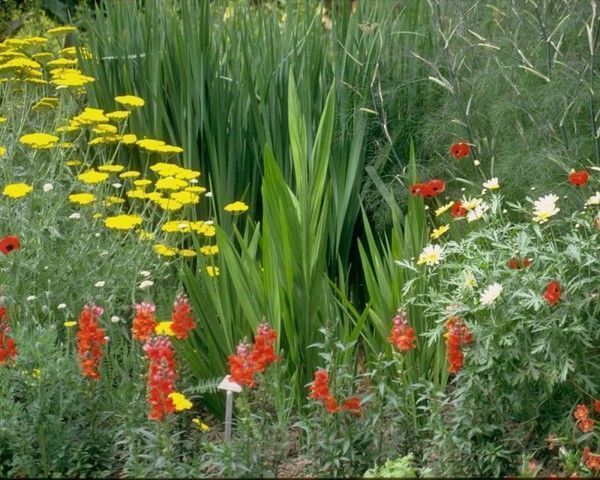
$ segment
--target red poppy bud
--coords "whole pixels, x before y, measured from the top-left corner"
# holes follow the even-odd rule
[[[455,158],[459,159],[469,155],[470,151],[470,147],[469,144],[463,142],[459,142],[454,144],[450,147],[450,154]]]
[[[558,303],[561,297],[561,290],[560,285],[558,281],[551,281],[547,286],[544,295],[545,299],[549,305],[553,306]]]
[[[455,218],[463,217],[467,215],[467,210],[463,207],[461,202],[457,201],[452,205],[450,212],[451,216]]]
[[[585,185],[589,179],[589,175],[587,171],[583,170],[575,172],[571,172],[569,175],[569,183],[574,186],[580,187]]]

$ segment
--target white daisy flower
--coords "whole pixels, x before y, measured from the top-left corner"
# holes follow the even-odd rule
[[[553,194],[550,194],[540,198],[534,202],[534,214],[533,221],[541,224],[547,222],[549,218],[553,216],[558,213],[560,209],[556,207],[556,203],[559,199],[559,197]]]
[[[500,188],[499,182],[497,177],[494,177],[489,180],[483,183],[483,187],[486,189],[491,190],[495,190]]]
[[[417,265],[425,264],[429,266],[433,266],[439,264],[443,257],[443,252],[442,248],[438,245],[432,245],[430,244],[424,248],[420,255],[417,261]]]
[[[595,195],[591,196],[585,203],[585,206],[595,206],[600,205],[600,192],[596,192]]]
[[[488,286],[482,293],[480,297],[480,303],[483,305],[492,305],[500,295],[503,289],[502,285],[498,283],[495,283]]]
[[[467,222],[470,223],[477,220],[481,219],[486,211],[489,209],[489,205],[483,202],[478,205],[478,206],[471,210],[467,212]]]

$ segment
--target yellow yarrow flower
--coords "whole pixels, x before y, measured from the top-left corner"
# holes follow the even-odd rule
[[[120,110],[111,112],[105,114],[108,119],[115,121],[120,121],[124,120],[128,118],[130,114],[130,111],[124,110]]]
[[[104,223],[107,228],[118,230],[130,230],[142,224],[142,217],[138,215],[130,215],[124,214],[106,218]]]
[[[207,266],[206,269],[208,276],[213,277],[219,276],[220,272],[220,269],[217,267],[211,266]]]
[[[207,256],[218,254],[220,248],[216,245],[206,245],[208,246],[204,246],[199,249],[200,253]]]
[[[14,184],[9,184],[4,187],[2,194],[7,197],[15,199],[23,197],[29,194],[32,190],[32,186],[28,185],[24,183],[12,183]]]
[[[162,231],[168,233],[187,233],[191,232],[191,222],[184,220],[176,220],[172,221],[167,221],[161,228]]]
[[[158,190],[179,190],[188,186],[188,183],[184,180],[180,180],[173,177],[167,177],[165,178],[161,178],[156,181],[155,188]]]
[[[171,257],[177,255],[177,250],[173,248],[167,246],[163,244],[155,244],[154,247],[154,251],[160,255],[168,257]]]
[[[147,179],[139,179],[141,180],[136,180],[133,182],[135,186],[142,187],[144,187],[152,184],[152,181]]]
[[[430,236],[433,239],[437,239],[440,237],[450,229],[450,225],[443,225],[433,230]]]
[[[126,195],[128,198],[137,199],[145,199],[146,197],[146,193],[144,190],[140,189],[135,189],[131,190],[127,190]]]
[[[240,201],[236,201],[225,206],[224,210],[231,213],[246,212],[249,208],[245,203]]]
[[[198,254],[193,250],[189,249],[180,249],[179,251],[178,249],[178,254],[183,257],[188,258],[194,257]]]
[[[5,148],[1,146],[0,147],[0,157],[4,155],[6,152],[7,151],[6,148]]]
[[[86,205],[91,203],[95,201],[97,197],[93,194],[89,193],[78,193],[76,194],[71,194],[68,198],[70,202],[75,203],[82,205]]]
[[[192,402],[187,399],[184,395],[178,392],[171,392],[168,396],[172,401],[175,407],[175,410],[177,411],[190,410],[193,406]]]
[[[195,204],[199,203],[200,199],[199,195],[191,192],[183,191],[178,192],[170,193],[170,198],[184,205]]]
[[[65,320],[64,325],[66,328],[71,328],[78,324],[77,323],[76,321],[66,321]]]
[[[98,171],[110,173],[115,173],[123,171],[126,168],[122,165],[116,164],[107,164],[98,167]]]
[[[80,125],[87,125],[106,124],[109,120],[102,109],[98,109],[89,107],[86,107],[79,115],[75,116],[72,120],[73,124]]]
[[[20,143],[35,149],[43,149],[52,148],[59,140],[59,138],[53,135],[44,133],[33,133],[24,135],[19,139]]]
[[[120,137],[120,139],[121,143],[125,145],[131,145],[135,144],[137,140],[137,136],[134,134],[125,134]]]
[[[154,233],[143,230],[140,230],[139,232],[139,236],[140,240],[153,240],[155,239],[155,235]]]
[[[143,139],[138,141],[137,140],[136,145],[145,150],[152,152],[156,151],[156,149],[160,147],[165,145],[165,142],[159,140],[151,139]]]
[[[108,205],[121,204],[125,202],[125,199],[119,197],[113,196],[108,196],[105,201],[105,204]]]
[[[163,198],[159,198],[161,199],[157,199],[155,203],[165,211],[176,211],[180,210],[183,206],[183,205],[175,200],[171,199]]]
[[[140,176],[142,172],[130,170],[132,171],[127,171],[120,174],[119,173],[119,178],[123,179],[132,178],[136,178]]]
[[[118,131],[117,127],[113,125],[109,124],[99,124],[92,128],[93,132],[98,135],[107,135],[116,134]]]
[[[87,184],[95,184],[100,183],[104,181],[110,177],[107,173],[99,172],[93,169],[91,169],[79,175],[78,174],[77,179]]]
[[[116,102],[127,107],[141,107],[145,105],[145,101],[141,98],[136,96],[130,95],[125,95],[123,96],[118,96],[114,98]]]
[[[78,166],[82,165],[83,162],[80,160],[74,159],[72,159],[65,162],[65,165],[72,167]]]

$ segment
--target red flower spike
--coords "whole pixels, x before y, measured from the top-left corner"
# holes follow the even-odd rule
[[[589,178],[589,173],[584,170],[579,171],[574,171],[569,174],[569,183],[574,186],[579,187],[584,186],[587,182]]]
[[[461,202],[459,201],[455,201],[451,208],[450,213],[452,217],[457,218],[463,217],[467,215],[467,210],[463,207]]]
[[[103,312],[102,308],[93,304],[85,305],[80,315],[79,324],[79,330],[77,334],[79,361],[83,376],[87,377],[93,380],[98,380],[100,377],[98,370],[103,355],[102,346],[106,344],[105,331],[99,326],[99,319]]]
[[[474,337],[462,318],[458,317],[451,317],[446,323],[447,332],[445,334],[448,362],[448,371],[451,373],[456,373],[462,368],[464,361],[464,355],[460,347],[472,343]]]
[[[172,343],[169,337],[159,336],[150,338],[145,344],[143,348],[150,362],[147,380],[148,390],[148,403],[150,404],[151,410],[148,416],[149,420],[163,421],[167,415],[175,411],[175,406],[169,395],[174,392],[174,384],[177,377],[175,358],[175,351]]]
[[[0,241],[0,251],[5,255],[17,250],[20,248],[20,241],[18,237],[14,235],[3,237]]]
[[[600,400],[595,400],[594,403],[594,412],[596,413],[600,413]]]
[[[416,347],[415,329],[409,326],[406,314],[406,312],[400,311],[392,321],[394,325],[391,330],[388,339],[389,342],[402,352],[406,352]]]
[[[143,302],[143,303],[135,305],[135,316],[133,320],[132,327],[133,339],[140,341],[146,341],[153,335],[157,322],[155,316],[156,307],[151,303]]]
[[[6,307],[0,307],[0,365],[5,364],[17,357],[16,341],[10,337],[10,326],[8,323],[8,319],[6,315]]]
[[[470,148],[469,144],[462,142],[458,142],[451,145],[449,151],[452,156],[457,159],[461,159],[470,154]]]
[[[332,395],[329,395],[325,400],[324,402],[326,411],[329,413],[335,413],[339,412],[340,408],[338,403]]]
[[[239,344],[236,350],[236,354],[231,354],[228,359],[231,380],[239,384],[252,388],[255,383],[254,378],[255,374],[264,372],[267,367],[279,359],[275,352],[275,343],[277,339],[277,332],[270,327],[265,323],[258,325],[256,332],[255,340],[253,345],[242,343]]]
[[[544,295],[545,299],[550,306],[556,305],[559,301],[561,297],[561,289],[560,285],[558,281],[554,280],[549,283],[546,288]]]
[[[360,398],[355,396],[356,397],[351,397],[347,399],[343,402],[342,409],[356,416],[361,416],[361,411]]]
[[[193,318],[192,311],[188,298],[185,294],[179,294],[174,303],[171,318],[172,322],[171,329],[178,340],[182,340],[186,338],[189,331],[194,329],[196,325]]]

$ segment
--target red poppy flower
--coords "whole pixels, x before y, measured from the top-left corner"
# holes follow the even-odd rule
[[[455,201],[451,208],[450,213],[452,217],[456,218],[463,217],[467,215],[467,209],[463,207],[461,202],[459,201]]]
[[[470,151],[470,147],[469,144],[462,142],[457,142],[459,143],[454,143],[450,148],[449,150],[451,155],[455,158],[459,159],[469,155]]]
[[[547,286],[544,295],[545,299],[549,305],[554,306],[560,300],[561,296],[561,290],[560,285],[558,281],[551,281]]]
[[[418,183],[411,185],[410,190],[411,188],[411,195],[416,196],[421,196],[422,194],[422,190],[424,186],[425,185],[421,183]]]
[[[444,180],[438,179],[434,179],[427,182],[424,186],[422,190],[423,192],[423,196],[428,197],[433,197],[445,191],[445,184]]]
[[[507,266],[511,269],[516,269],[527,268],[532,264],[532,260],[528,258],[526,258],[522,259],[518,257],[512,257],[507,261]]]
[[[10,235],[12,236],[7,236],[1,239],[0,240],[0,252],[6,255],[13,251],[20,249],[20,242],[18,236]]]
[[[585,185],[589,179],[589,175],[587,171],[583,170],[575,172],[576,171],[574,171],[569,174],[569,183],[573,185],[574,186],[580,187]]]

